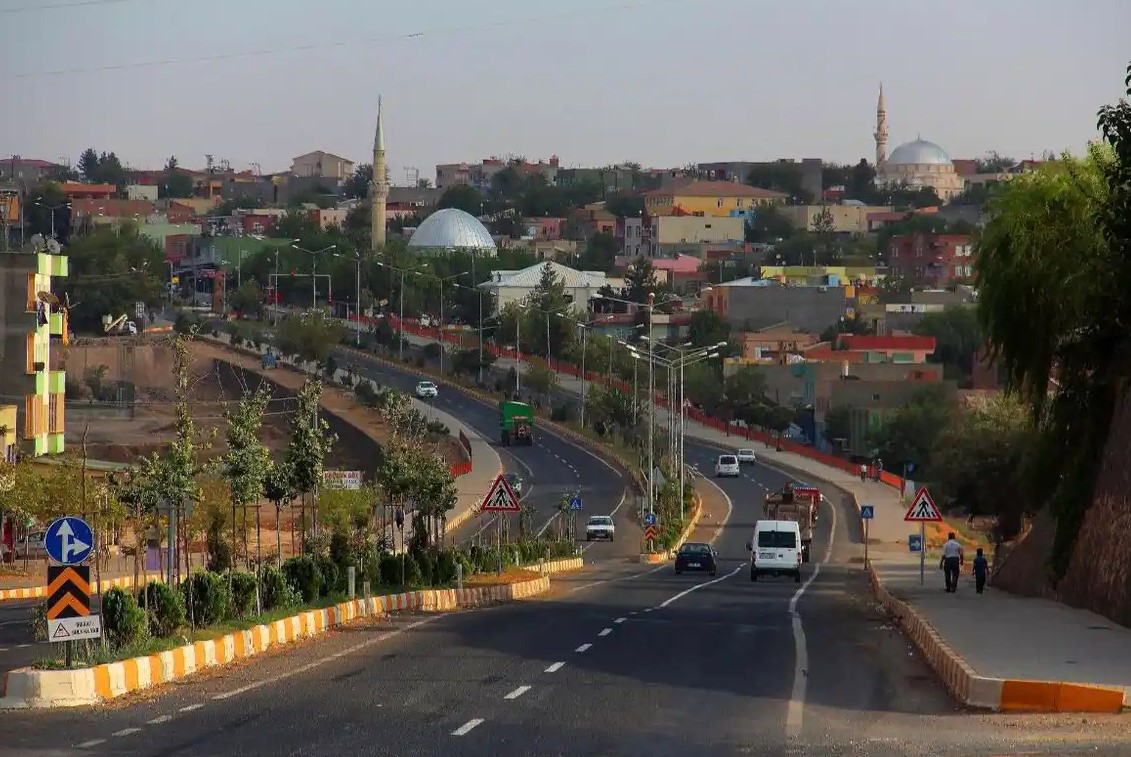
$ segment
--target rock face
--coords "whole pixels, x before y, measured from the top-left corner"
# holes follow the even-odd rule
[[[1093,501],[1085,515],[1066,574],[1054,589],[1050,586],[1046,562],[1051,549],[1054,526],[1051,518],[1043,513],[1038,517],[1029,533],[1011,552],[995,577],[994,585],[1017,594],[1046,597],[1096,612],[1124,625],[1131,625],[1131,396],[1124,395],[1117,404],[1104,452]]]

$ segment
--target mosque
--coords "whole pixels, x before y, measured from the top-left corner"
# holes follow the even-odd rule
[[[877,106],[877,123],[874,135],[876,151],[876,184],[887,186],[905,184],[911,188],[932,187],[942,201],[946,201],[963,191],[964,183],[946,152],[938,145],[920,138],[897,146],[888,157],[887,152],[888,129],[883,88],[881,83]]]

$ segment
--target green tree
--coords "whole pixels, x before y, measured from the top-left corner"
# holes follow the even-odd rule
[[[688,327],[688,339],[694,347],[702,347],[713,346],[730,338],[730,327],[728,322],[712,310],[696,310],[691,316]],[[728,348],[733,346],[728,343]]]
[[[962,305],[949,305],[942,311],[927,313],[913,328],[913,332],[918,335],[935,337],[936,341],[936,352],[928,359],[932,362],[940,363],[949,369],[950,376],[962,382],[969,382],[975,355],[984,345],[976,308]]]
[[[295,410],[290,423],[290,438],[286,455],[286,463],[291,472],[291,481],[295,491],[302,496],[305,508],[307,497],[320,485],[325,460],[332,451],[337,439],[336,435],[331,434],[327,422],[318,417],[322,388],[319,382],[307,379],[299,390]]]
[[[868,442],[889,470],[899,470],[908,463],[915,464],[916,470],[928,475],[931,469],[931,451],[935,440],[944,427],[949,423],[957,406],[943,385],[928,384],[918,391],[904,404],[888,412],[878,427],[869,430]]]
[[[279,325],[277,332],[277,344],[284,354],[297,355],[304,360],[323,363],[332,350],[341,340],[345,332],[341,324],[329,318],[320,311],[308,311],[285,318]]]
[[[151,239],[140,235],[133,224],[124,224],[119,230],[101,229],[88,236],[73,239],[68,245],[69,273],[62,290],[68,294],[73,305],[70,311],[69,327],[77,333],[103,333],[102,316],[116,317],[124,313],[132,317],[137,300],[148,304],[158,302],[163,295],[161,279],[166,269],[163,250]]]
[[[276,560],[278,564],[282,565],[282,547],[281,543],[282,527],[282,509],[292,501],[297,495],[294,485],[294,480],[293,472],[286,462],[277,462],[271,461],[264,477],[264,497],[274,505],[276,513]]]
[[[482,215],[484,207],[484,197],[474,186],[458,184],[445,189],[437,204],[437,209],[456,208],[477,217]]]
[[[644,200],[643,195],[637,193],[619,192],[608,196],[605,201],[605,207],[606,211],[620,218],[629,217],[641,217],[644,209]]]
[[[616,256],[620,249],[620,245],[614,234],[608,231],[601,231],[590,237],[583,252],[579,257],[577,265],[581,270],[596,270],[608,273],[614,269]]]
[[[750,212],[745,228],[745,241],[755,243],[774,244],[790,238],[797,231],[792,224],[773,207],[757,208]]]
[[[752,168],[746,178],[746,183],[756,187],[786,193],[796,202],[809,203],[814,199],[812,192],[803,187],[803,179],[800,164],[789,161],[778,161],[758,164]]]
[[[270,453],[261,441],[262,420],[270,399],[271,394],[265,382],[254,392],[246,391],[241,400],[225,409],[227,451],[223,457],[223,469],[230,488],[232,511],[233,551],[237,548],[236,525],[239,516],[243,515],[245,560],[250,564],[251,558],[247,548],[246,508],[256,504],[264,494],[265,484],[270,468]]]
[[[724,393],[726,400],[726,406],[730,410],[732,418],[750,423],[754,423],[757,416],[758,408],[765,403],[765,376],[758,368],[751,366],[743,366],[725,378]]]
[[[253,278],[248,278],[230,295],[229,306],[244,318],[261,318],[265,308],[263,292],[257,280]]]
[[[646,303],[649,294],[654,294],[658,286],[655,269],[650,260],[640,255],[633,261],[625,272],[625,289],[624,298],[633,302],[642,304]]]
[[[159,196],[166,198],[184,198],[192,196],[195,187],[192,179],[189,175],[179,168],[178,162],[175,156],[171,156],[166,163],[164,170],[163,183],[159,187]]]
[[[354,171],[346,181],[343,188],[343,193],[348,197],[356,199],[367,198],[370,184],[373,179],[373,167],[371,163],[362,163],[355,167]]]
[[[828,442],[835,446],[839,440],[846,440],[846,443],[850,443],[852,438],[852,408],[844,405],[830,407],[825,415],[823,435]]]

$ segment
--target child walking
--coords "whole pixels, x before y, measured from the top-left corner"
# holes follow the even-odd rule
[[[984,593],[984,590],[988,572],[988,562],[983,552],[983,548],[977,548],[973,563],[973,569],[976,587],[976,593],[980,594]]]

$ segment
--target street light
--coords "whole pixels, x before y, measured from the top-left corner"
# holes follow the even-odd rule
[[[356,268],[355,291],[355,302],[357,321],[355,329],[355,346],[360,348],[361,319],[360,296],[360,286],[361,256],[360,251],[354,250]],[[349,259],[348,255],[333,253],[335,257]],[[348,320],[348,308],[347,310],[347,322]]]
[[[440,353],[439,357],[440,361],[439,371],[443,376],[444,356],[445,351],[444,338],[444,310],[443,287],[445,282],[471,273],[470,270],[443,277],[427,274],[422,274],[439,280],[440,284],[439,290],[440,296],[440,309],[439,316],[440,320],[439,329]]]
[[[296,244],[292,243],[293,248],[312,255],[312,310],[317,309],[317,303],[316,299],[317,293],[316,280],[317,282],[316,267],[317,257],[318,255],[337,248],[336,243],[315,251],[306,249]]]
[[[42,202],[42,200],[36,200],[35,204],[49,211],[50,213],[51,237],[56,238],[54,211],[64,208],[68,208],[72,206],[70,201],[54,206],[50,206]]]
[[[377,265],[400,273],[399,300],[398,328],[397,332],[398,348],[398,360],[403,360],[403,346],[404,342],[403,333],[404,309],[404,281],[405,273],[419,274],[420,272],[413,270],[409,270],[380,261],[374,261]]]

